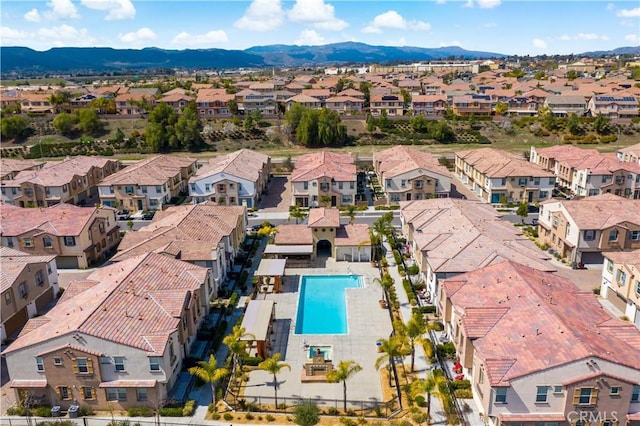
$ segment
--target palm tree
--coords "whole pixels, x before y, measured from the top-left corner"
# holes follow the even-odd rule
[[[439,390],[444,380],[443,376],[438,376],[431,372],[423,379],[414,381],[411,385],[411,389],[412,397],[415,398],[421,395],[426,395],[427,407],[427,425],[430,421],[431,401],[432,395],[439,396],[440,392]]]
[[[258,368],[272,374],[273,376],[274,389],[275,399],[275,404],[276,410],[278,406],[277,393],[278,384],[277,379],[277,375],[283,368],[287,368],[291,370],[290,364],[279,362],[281,357],[281,353],[276,353],[271,357],[266,359],[259,364]]]
[[[393,215],[392,211],[390,216],[386,214],[374,222],[371,234],[372,246],[375,247],[374,252],[374,257],[376,260],[380,258],[382,253],[382,244],[384,236],[391,232],[391,220],[393,219]]]
[[[382,288],[382,300],[387,300],[388,298],[386,296],[389,289],[394,285],[394,281],[390,274],[386,273],[380,278],[376,278],[375,277],[374,282],[379,283]]]
[[[243,355],[246,355],[246,348],[248,344],[248,340],[243,339],[247,337],[255,338],[255,336],[246,332],[246,329],[237,324],[232,328],[232,333],[224,337],[222,342],[228,347],[229,351],[232,355],[233,364],[233,368],[232,372],[236,378],[237,374],[238,367],[242,375],[242,359]]]
[[[351,204],[346,206],[345,215],[349,217],[349,224],[353,224],[355,219],[355,215],[356,209],[355,205],[351,205]]]
[[[394,364],[395,366],[395,358],[407,354],[405,340],[402,335],[395,335],[387,339],[380,339],[379,351],[383,353],[375,362],[375,367],[377,371],[384,365],[386,365],[388,370],[388,383],[391,387],[391,380]]]
[[[189,368],[188,372],[211,385],[212,395],[212,403],[216,403],[216,383],[229,374],[229,370],[225,368],[218,368],[216,357],[212,354],[208,361],[198,361],[196,366]]]
[[[414,370],[415,360],[415,345],[421,341],[423,337],[422,336],[427,332],[427,327],[422,314],[420,313],[413,313],[411,318],[404,326],[407,338],[408,338],[411,349],[411,372],[415,371]]]
[[[344,394],[343,403],[343,407],[345,414],[347,410],[347,386],[346,381],[354,375],[362,370],[362,366],[354,361],[350,360],[346,360],[344,361],[340,361],[336,369],[332,370],[327,373],[326,377],[328,382],[332,383],[336,383],[343,382],[343,396]]]
[[[292,218],[296,219],[296,224],[298,224],[298,219],[303,220],[306,218],[307,214],[305,211],[301,210],[300,206],[296,205],[295,205],[290,208],[289,219]]]

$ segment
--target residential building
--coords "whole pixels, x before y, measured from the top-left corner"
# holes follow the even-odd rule
[[[605,117],[614,118],[629,118],[638,117],[640,114],[638,99],[636,96],[620,95],[613,93],[610,94],[593,96],[589,101],[587,109],[590,115],[593,116],[601,115]]]
[[[579,116],[583,116],[586,112],[587,103],[584,96],[558,95],[560,96],[548,96],[544,102],[544,106],[548,107],[553,115],[559,117],[566,117],[572,114]]]
[[[335,111],[342,115],[357,115],[362,113],[364,102],[364,100],[358,97],[346,96],[339,95],[337,96],[333,96],[326,99],[324,105],[327,109]]]
[[[25,160],[4,158],[0,158],[0,180],[11,180],[15,178],[19,172],[24,171],[29,171],[36,170],[40,169],[44,167],[45,163],[44,161],[36,160],[31,160],[27,159]]]
[[[455,165],[455,173],[462,182],[484,201],[494,204],[501,203],[504,198],[509,202],[520,202],[537,203],[551,198],[555,182],[553,174],[540,167],[533,165],[524,159],[493,148],[484,148],[473,150],[463,151],[456,154]]]
[[[464,117],[472,115],[477,116],[488,116],[492,115],[493,109],[492,103],[489,95],[462,95],[458,96],[453,96],[452,101],[452,109],[454,114],[460,116]]]
[[[198,90],[196,101],[199,115],[201,119],[224,117],[230,117],[232,113],[228,103],[236,98],[233,94],[227,94],[226,89],[222,88],[220,89],[202,89]]]
[[[610,193],[627,198],[640,199],[640,164],[620,161],[615,154],[600,154],[587,157],[581,161],[570,164],[561,163],[560,166],[573,171],[570,188],[571,192],[577,196],[586,197],[606,193]]]
[[[374,94],[372,93],[370,97],[370,112],[373,117],[381,116],[385,112],[387,116],[404,116],[404,100],[402,96],[397,94],[386,93]]]
[[[557,145],[553,146],[538,148],[532,146],[530,150],[530,162],[534,163],[546,170],[555,174],[558,185],[565,187],[570,187],[573,175],[573,171],[565,165],[561,166],[562,163],[573,164],[583,160],[588,157],[599,155],[599,151],[592,149],[585,149],[579,148],[574,145]]]
[[[197,161],[186,157],[167,155],[160,155],[137,162],[125,168],[104,180],[100,183],[98,190],[101,203],[106,206],[125,209],[132,211],[157,210],[162,210],[164,206],[170,203],[171,199],[188,193],[188,181],[197,172]]]
[[[183,110],[190,102],[194,101],[195,97],[191,95],[189,95],[182,93],[174,93],[170,94],[165,94],[162,98],[158,99],[158,103],[164,103],[172,107],[176,112],[180,114]]]
[[[156,104],[156,100],[154,96],[147,93],[133,93],[131,90],[125,93],[118,94],[115,99],[117,114],[122,115],[129,115],[138,116],[143,115],[152,110]]]
[[[635,424],[640,417],[640,332],[632,325],[611,316],[600,304],[592,293],[579,290],[570,279],[512,262],[501,262],[445,280],[438,302],[447,334],[451,337],[464,377],[470,379],[474,401],[480,412],[483,422],[488,425],[519,425],[523,426],[593,424]]]
[[[622,148],[617,151],[617,155],[620,160],[626,162],[631,162],[640,163],[640,143],[633,145],[628,147]]]
[[[550,200],[541,204],[538,221],[539,241],[557,252],[558,256],[566,259],[577,264],[603,264],[603,252],[614,251],[628,251],[640,248],[640,200],[631,200],[611,194],[603,194],[582,199],[566,200]]]
[[[42,167],[19,172],[13,179],[0,181],[0,185],[3,202],[23,207],[46,207],[61,203],[84,205],[96,197],[98,182],[120,170],[120,161],[106,158],[86,156],[66,157],[68,158],[58,162],[48,162]]]
[[[218,287],[224,283],[238,253],[245,235],[247,220],[245,206],[220,206],[210,202],[171,207],[156,214],[151,224],[133,233],[126,233],[112,261],[119,262],[149,252],[158,253],[211,269],[211,288],[204,289],[208,300],[217,295]]]
[[[240,110],[247,115],[255,111],[256,111],[263,115],[273,115],[277,113],[278,109],[276,94],[272,92],[271,93],[251,92],[253,93],[248,93],[243,97],[242,102],[239,106]]]
[[[317,98],[312,97],[308,95],[302,94],[298,94],[286,100],[287,110],[291,109],[295,103],[303,107],[313,109],[320,109],[323,103]]]
[[[449,171],[443,166],[430,154],[404,145],[400,145],[373,154],[373,166],[388,202],[394,204],[403,201],[448,197],[451,189],[451,180]]]
[[[46,255],[33,255],[6,247],[0,247],[0,261],[2,265],[0,272],[1,297],[2,309],[0,313],[2,323],[0,337],[3,342],[9,338],[15,338],[30,318],[40,314],[57,296],[59,291],[57,267],[54,254]]]
[[[354,203],[357,190],[357,179],[356,168],[353,156],[349,153],[344,154],[324,151],[300,156],[296,159],[294,169],[290,177],[290,181],[292,188],[292,194],[291,205],[296,205],[304,207],[317,207],[321,205],[336,207]]]
[[[553,271],[557,268],[547,261],[551,256],[539,249],[511,223],[500,219],[499,214],[489,205],[476,201],[447,198],[405,202],[401,202],[400,218],[404,235],[429,292],[429,301],[434,302],[441,289],[440,283],[442,280],[507,260],[526,265],[544,271]]]
[[[411,107],[415,115],[436,116],[444,115],[447,108],[447,101],[446,96],[437,94],[427,94],[423,95],[416,95],[412,96],[412,100]]]
[[[0,215],[2,222],[1,245],[35,255],[56,255],[57,268],[85,268],[103,261],[120,241],[119,227],[115,218],[115,212],[112,208],[96,207],[79,207],[68,204],[59,204],[46,208],[25,209],[3,203]]]
[[[169,392],[176,382],[184,360],[192,351],[199,327],[209,310],[209,301],[203,296],[211,278],[208,269],[155,253],[147,253],[116,264],[97,269],[84,279],[69,283],[64,294],[55,307],[43,316],[31,319],[15,341],[3,352],[12,381],[10,385],[17,397],[26,390],[39,405],[61,406],[64,411],[74,404],[94,410],[125,410],[131,407],[145,406],[155,409],[169,398]]]
[[[52,93],[44,93],[29,91],[23,91],[20,96],[20,105],[22,113],[36,113],[43,114],[55,112],[55,106],[50,101]]]
[[[600,296],[612,303],[632,323],[634,323],[640,329],[640,249],[626,252],[604,252],[604,266],[602,270],[602,281],[600,289]]]
[[[247,149],[242,149],[233,153],[210,159],[208,163],[202,166],[189,180],[189,193],[194,203],[209,201],[222,205],[245,205],[249,208],[257,207],[262,194],[266,191],[270,176],[271,160],[269,156]]]

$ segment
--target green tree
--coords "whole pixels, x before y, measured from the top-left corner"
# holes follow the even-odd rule
[[[131,231],[134,225],[134,222],[132,220],[128,220],[126,224],[129,229],[129,231]]]
[[[387,296],[388,292],[390,289],[394,284],[394,280],[391,276],[390,274],[386,273],[380,278],[375,278],[374,281],[380,285],[382,289],[382,300],[384,300],[388,302],[388,298]]]
[[[227,106],[229,110],[230,113],[234,116],[238,114],[239,110],[237,101],[234,99],[229,99],[231,100],[227,101]]]
[[[202,145],[203,141],[201,132],[202,132],[203,127],[197,112],[197,105],[192,100],[183,110],[175,125],[175,134],[178,141],[182,147],[186,147],[190,151],[197,151]]]
[[[208,361],[198,361],[196,366],[189,368],[188,372],[192,375],[197,377],[206,383],[210,383],[212,394],[212,402],[216,404],[216,384],[229,374],[229,370],[225,368],[219,368],[215,357],[212,353]]]
[[[296,425],[305,426],[314,426],[320,422],[320,411],[317,405],[312,401],[304,401],[304,402],[297,404],[294,409],[294,421]]]
[[[427,330],[427,326],[423,316],[421,313],[413,313],[411,318],[404,326],[406,335],[409,341],[410,346],[411,350],[411,372],[413,372],[415,365],[415,348],[416,344],[421,342],[423,336]]]
[[[408,353],[406,349],[406,339],[401,335],[394,335],[387,339],[380,339],[379,351],[384,353],[376,359],[375,364],[376,370],[380,370],[381,367],[386,366],[388,373],[388,385],[392,386],[392,376],[395,364],[395,359]]]
[[[371,114],[367,115],[366,124],[366,129],[368,132],[372,132],[376,130],[377,124],[376,120]]]
[[[303,114],[305,111],[305,107],[298,103],[294,103],[291,107],[285,114],[285,121],[291,128],[295,132],[299,124]]]
[[[356,206],[352,204],[348,204],[350,205],[347,205],[345,211],[345,215],[349,217],[349,223],[352,224],[353,224],[355,220]]]
[[[424,133],[428,132],[429,128],[429,123],[427,119],[422,115],[417,115],[413,117],[412,117],[410,121],[411,126],[414,131],[420,133]]]
[[[123,132],[119,127],[116,131],[115,140],[118,143],[123,143],[125,139],[125,136]]]
[[[64,135],[69,135],[73,130],[78,122],[78,118],[77,115],[72,114],[64,112],[61,112],[54,118],[53,123],[54,128]]]
[[[178,119],[176,112],[172,107],[165,103],[158,103],[156,107],[150,112],[148,119],[148,124],[145,130],[146,141],[151,147],[154,152],[164,152],[168,151],[172,148],[176,148],[179,144],[175,132],[174,126]]]
[[[430,127],[430,136],[435,140],[441,143],[445,143],[454,142],[456,138],[453,130],[443,121],[437,121]]]
[[[603,114],[598,114],[594,120],[592,124],[593,128],[597,133],[601,135],[609,133],[609,126],[610,120],[609,118],[602,115]]]
[[[412,102],[412,97],[411,93],[404,89],[403,90],[402,88],[401,93],[403,100],[403,110],[406,111],[408,110]]]
[[[281,357],[281,353],[276,353],[271,357],[266,359],[260,363],[259,362],[258,368],[267,372],[273,375],[274,392],[275,398],[275,402],[276,410],[278,405],[277,394],[278,384],[277,379],[277,375],[283,368],[287,368],[291,371],[291,368],[289,364],[279,362]]]
[[[4,140],[15,139],[19,139],[26,134],[29,124],[27,120],[23,117],[19,116],[12,116],[10,117],[4,117],[0,120],[1,124],[1,135]]]
[[[62,91],[53,94],[49,96],[49,101],[54,107],[56,112],[65,111],[69,110],[69,104],[74,95],[68,91]]]
[[[369,108],[370,106],[370,95],[372,84],[369,82],[361,82],[359,85],[359,91],[363,93],[364,97],[363,107],[365,108]]]
[[[344,360],[339,362],[337,368],[327,373],[326,378],[329,383],[343,383],[343,409],[346,413],[347,409],[347,380],[352,377],[359,372],[362,371],[362,367],[354,361],[350,360]]]
[[[242,359],[247,354],[246,349],[249,342],[246,338],[256,338],[251,334],[246,332],[246,329],[237,324],[236,324],[229,335],[225,336],[222,343],[228,347],[229,351],[232,355],[232,361],[233,365],[232,372],[235,378],[236,377],[243,372]]]
[[[244,129],[250,132],[252,132],[255,128],[256,124],[252,115],[248,114],[245,118],[243,124]]]
[[[580,77],[580,73],[578,71],[574,70],[571,70],[567,72],[565,76],[569,81],[572,81]]]
[[[104,125],[100,119],[96,110],[88,108],[83,108],[75,111],[77,118],[77,124],[78,128],[81,132],[85,134],[96,135],[103,130]]]
[[[307,215],[306,211],[302,210],[299,205],[295,205],[290,207],[289,215],[289,219],[293,218],[294,219],[295,219],[297,225],[299,220],[303,221],[306,217]]]
[[[346,137],[346,127],[342,124],[338,113],[323,107],[320,111],[302,107],[290,109],[284,117],[295,132],[296,138],[300,144],[310,147],[342,144]]]
[[[495,106],[495,113],[499,115],[505,115],[508,111],[508,104],[507,104],[503,102],[497,102]]]
[[[546,75],[545,71],[539,71],[535,73],[533,78],[536,80],[541,81],[539,80],[544,80],[547,78]]]
[[[523,202],[518,205],[517,211],[516,209],[516,214],[521,217],[521,222],[524,223],[525,218],[528,217],[529,203],[527,202]]]
[[[440,384],[445,380],[442,376],[437,376],[431,372],[423,379],[414,381],[411,385],[411,394],[414,399],[418,396],[426,395],[427,408],[426,412],[427,416],[427,422],[429,422],[431,407],[431,400],[433,395],[437,397],[441,394],[439,393]]]
[[[391,127],[391,123],[389,117],[388,119],[388,114],[386,110],[384,108],[381,112],[380,116],[377,120],[377,125],[383,130],[388,129]]]
[[[94,109],[101,114],[116,114],[116,104],[114,99],[101,97],[95,99],[90,102],[89,106]]]
[[[572,113],[569,117],[567,121],[567,130],[573,135],[580,135],[582,132],[582,128],[581,128],[579,120],[576,114]]]

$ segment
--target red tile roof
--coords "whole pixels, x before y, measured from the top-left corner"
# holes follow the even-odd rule
[[[322,227],[332,227],[336,228],[340,226],[340,213],[338,209],[332,208],[333,209],[321,207],[319,208],[313,208],[309,210],[308,220],[307,222],[309,227],[313,228]]]
[[[353,157],[350,153],[336,153],[325,151],[299,156],[295,162],[295,166],[290,178],[290,182],[303,182],[317,179],[321,177],[328,177],[338,181],[356,181],[356,168]]]

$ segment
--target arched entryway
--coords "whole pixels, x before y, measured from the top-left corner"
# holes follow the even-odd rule
[[[330,241],[326,240],[321,240],[317,242],[316,251],[316,256],[319,257],[331,257],[332,255],[332,245]]]

